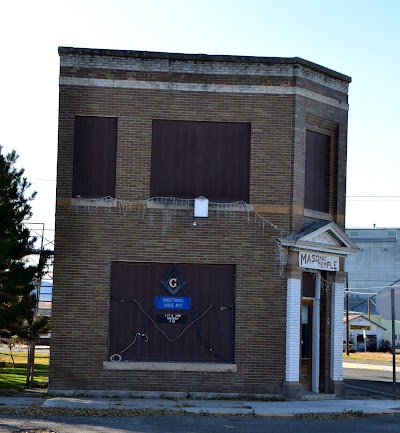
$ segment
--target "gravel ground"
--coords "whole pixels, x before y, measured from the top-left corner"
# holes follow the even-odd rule
[[[40,429],[38,430],[34,429],[30,429],[28,430],[18,431],[18,433],[57,433],[53,431],[52,430],[44,429]]]
[[[165,409],[158,410],[148,409],[81,409],[61,408],[39,407],[0,407],[0,415],[26,416],[31,417],[75,416],[84,417],[137,417],[173,415],[185,415],[188,413],[181,411],[173,411]]]

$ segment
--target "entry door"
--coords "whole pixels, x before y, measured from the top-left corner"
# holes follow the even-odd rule
[[[313,304],[313,300],[308,300],[302,299],[301,318],[301,381],[303,389],[307,391],[311,391],[312,363],[312,334]]]

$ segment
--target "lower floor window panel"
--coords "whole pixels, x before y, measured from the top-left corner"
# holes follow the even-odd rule
[[[112,262],[111,269],[109,329],[109,360],[114,361],[145,361],[234,362],[235,301],[234,297],[235,277],[235,265],[212,265]]]

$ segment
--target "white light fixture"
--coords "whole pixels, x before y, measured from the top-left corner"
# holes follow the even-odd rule
[[[197,218],[207,218],[208,216],[208,211],[209,201],[206,197],[201,196],[195,199],[194,208],[194,217]]]

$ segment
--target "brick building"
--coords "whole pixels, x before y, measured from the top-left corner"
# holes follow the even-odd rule
[[[78,391],[218,393],[282,394],[297,399],[306,391],[342,394],[343,271],[345,257],[357,249],[344,232],[348,77],[300,58],[266,58],[177,54],[68,48],[60,48],[61,67],[60,74],[59,139],[50,390],[54,392]]]

